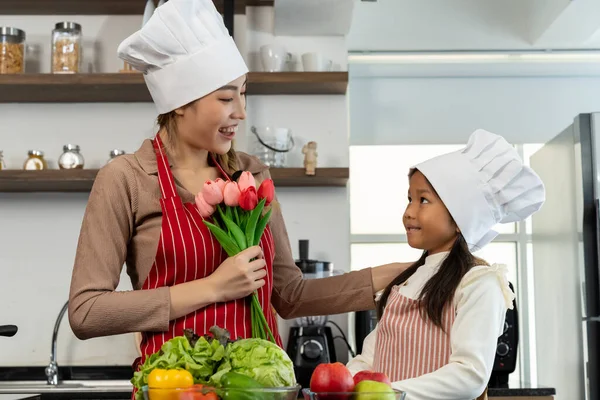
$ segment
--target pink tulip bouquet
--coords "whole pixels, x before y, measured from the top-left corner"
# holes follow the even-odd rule
[[[204,220],[205,224],[217,239],[228,255],[233,256],[250,247],[258,245],[271,215],[271,209],[263,213],[264,209],[269,206],[274,197],[274,185],[271,179],[264,180],[257,189],[253,175],[249,172],[243,171],[237,182],[231,181],[226,182],[219,178],[214,181],[205,182],[202,191],[196,195],[195,201],[201,216],[205,218],[212,217],[212,221]],[[252,337],[276,342],[268,325],[255,291],[251,296],[251,311]]]

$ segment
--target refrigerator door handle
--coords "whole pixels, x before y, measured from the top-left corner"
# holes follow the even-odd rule
[[[600,316],[595,316],[597,317],[589,317],[583,318],[583,321],[588,322],[600,322]]]

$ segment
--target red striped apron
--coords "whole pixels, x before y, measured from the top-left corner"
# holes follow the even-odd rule
[[[153,144],[156,154],[158,170],[158,180],[161,192],[162,226],[155,261],[141,290],[149,290],[161,287],[171,286],[206,277],[213,273],[227,257],[227,255],[205,225],[195,203],[183,203],[177,192],[174,179],[159,135],[157,134]],[[197,335],[209,334],[209,328],[214,325],[227,329],[231,334],[231,339],[251,337],[250,303],[248,297],[224,303],[215,303],[170,322],[168,332],[143,332],[140,346],[142,355],[133,365],[136,370],[145,361],[146,357],[158,351],[165,342],[177,336],[182,336],[184,329],[193,329]],[[283,346],[277,328],[277,322],[271,306],[271,295],[273,287],[273,262],[275,254],[274,242],[271,230],[267,225],[260,243],[266,262],[266,283],[258,292],[258,297],[268,323],[279,346]],[[228,176],[219,164],[215,162],[224,178],[229,181]]]
[[[442,317],[442,324],[443,329],[434,324],[428,319],[423,317],[418,300],[411,299],[400,293],[400,286],[395,286],[390,293],[384,313],[378,325],[375,355],[373,365],[375,371],[385,373],[392,382],[400,381],[417,377],[433,372],[447,364],[451,354],[451,339],[450,334],[455,318],[455,308],[451,306],[445,307]],[[487,399],[487,390],[477,399]]]

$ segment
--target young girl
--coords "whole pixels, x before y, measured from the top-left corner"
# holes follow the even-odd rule
[[[505,266],[495,265],[490,266],[470,253],[483,247],[498,234],[490,229],[498,223],[516,222],[538,211],[545,199],[544,187],[539,177],[522,163],[515,149],[501,137],[479,129],[470,138],[466,148],[421,163],[410,171],[409,203],[403,217],[409,245],[424,250],[422,257],[393,281],[384,291],[378,302],[379,324],[365,340],[362,353],[348,363],[353,375],[362,370],[373,370],[387,374],[394,388],[407,392],[407,400],[467,400],[485,396],[485,390],[491,374],[498,337],[502,334],[506,310],[512,307],[513,294],[508,285]]]

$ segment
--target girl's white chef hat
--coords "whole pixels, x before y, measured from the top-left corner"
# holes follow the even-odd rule
[[[144,78],[159,114],[169,112],[204,96],[247,73],[248,69],[239,51],[224,24],[223,19],[216,9],[212,0],[171,0],[156,9],[152,16],[141,29],[123,41],[118,48],[118,56],[138,70],[144,72]]]
[[[460,229],[471,251],[477,251],[494,239],[498,233],[491,229],[498,223],[507,223],[523,220],[539,210],[545,201],[545,188],[539,176],[530,168],[524,165],[515,148],[502,137],[480,129],[471,135],[464,149],[436,157],[414,166],[427,178],[438,194]]]

